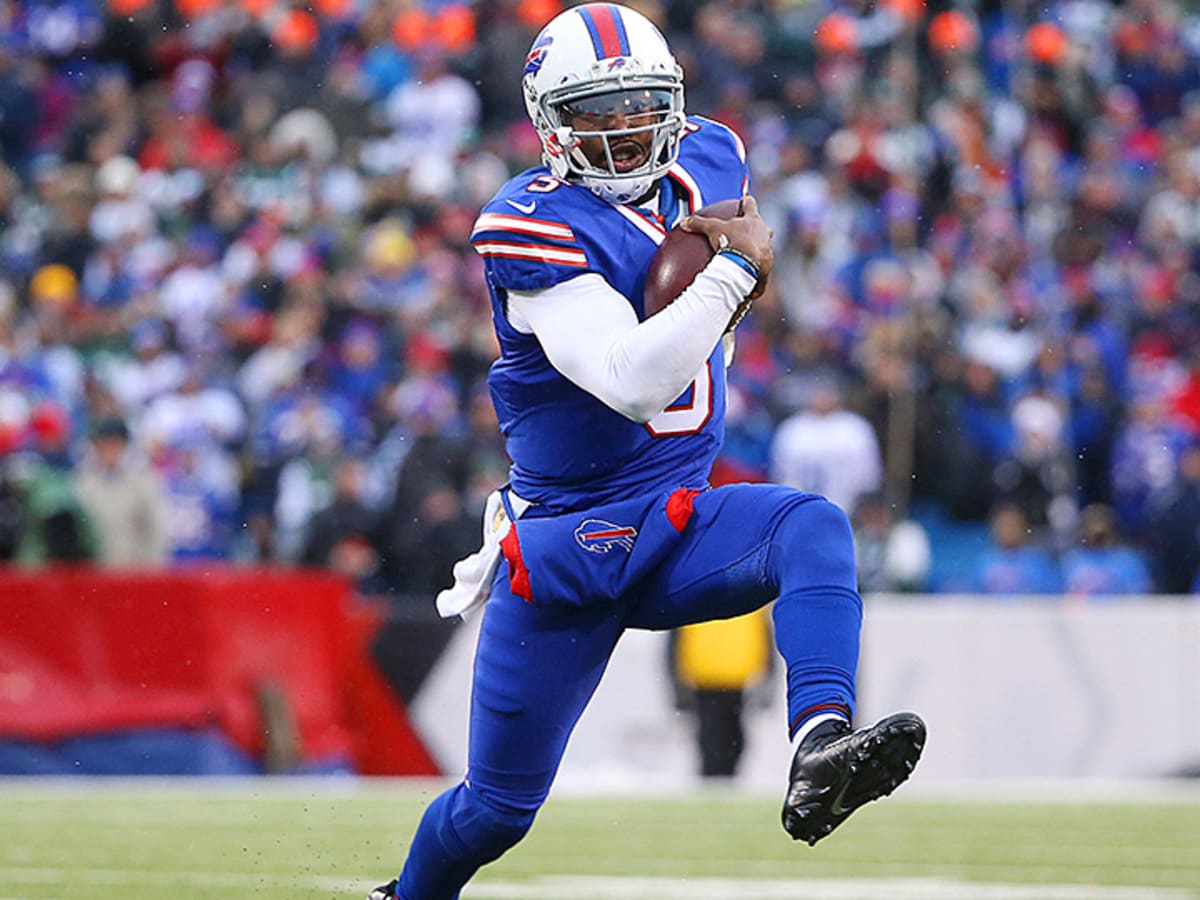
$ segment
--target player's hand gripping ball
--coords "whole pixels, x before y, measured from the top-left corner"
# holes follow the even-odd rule
[[[652,259],[647,274],[643,296],[645,317],[653,315],[672,302],[684,291],[715,254],[724,235],[730,246],[745,253],[759,266],[760,276],[755,288],[732,316],[727,330],[732,330],[748,310],[751,304],[765,289],[773,260],[770,244],[770,233],[757,213],[757,205],[752,197],[719,201],[704,207],[691,216],[690,228],[680,225],[670,231]],[[745,222],[731,223],[737,218],[746,218]]]

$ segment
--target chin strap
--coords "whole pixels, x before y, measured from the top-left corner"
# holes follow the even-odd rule
[[[579,182],[595,194],[608,202],[625,205],[633,202],[653,186],[656,179],[649,177],[643,177],[635,179],[604,179],[582,176]]]

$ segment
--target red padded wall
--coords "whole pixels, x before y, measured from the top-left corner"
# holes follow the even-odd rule
[[[340,756],[353,760],[358,770],[390,774],[437,774],[436,767],[408,722],[402,704],[373,670],[366,648],[380,618],[339,579],[323,572],[209,567],[160,573],[111,574],[85,568],[30,572],[0,570],[0,737],[42,741],[139,727],[216,725],[246,751],[258,757],[265,745],[257,693],[268,684],[284,694],[298,735],[302,762]]]

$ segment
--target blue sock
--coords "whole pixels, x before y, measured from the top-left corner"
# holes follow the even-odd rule
[[[830,712],[841,713],[849,722],[853,717],[861,610],[858,594],[827,589],[792,592],[779,596],[773,611],[777,646],[787,665],[788,726],[790,737],[808,718]]]
[[[809,500],[794,507],[781,521],[774,538],[768,563],[774,571],[781,590],[773,611],[777,647],[787,666],[787,688],[790,737],[809,718],[835,711],[850,720],[853,715],[863,601],[858,593],[852,530],[842,510],[825,500]]]

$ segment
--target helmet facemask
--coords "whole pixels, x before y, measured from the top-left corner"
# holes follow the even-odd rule
[[[622,75],[585,81],[549,91],[538,99],[537,110],[547,162],[557,176],[576,180],[609,202],[627,203],[643,195],[675,162],[684,124],[682,75]],[[626,162],[633,145],[630,136],[650,135],[648,151],[640,162],[626,169]],[[594,140],[601,152],[594,162],[584,151],[584,142]]]

